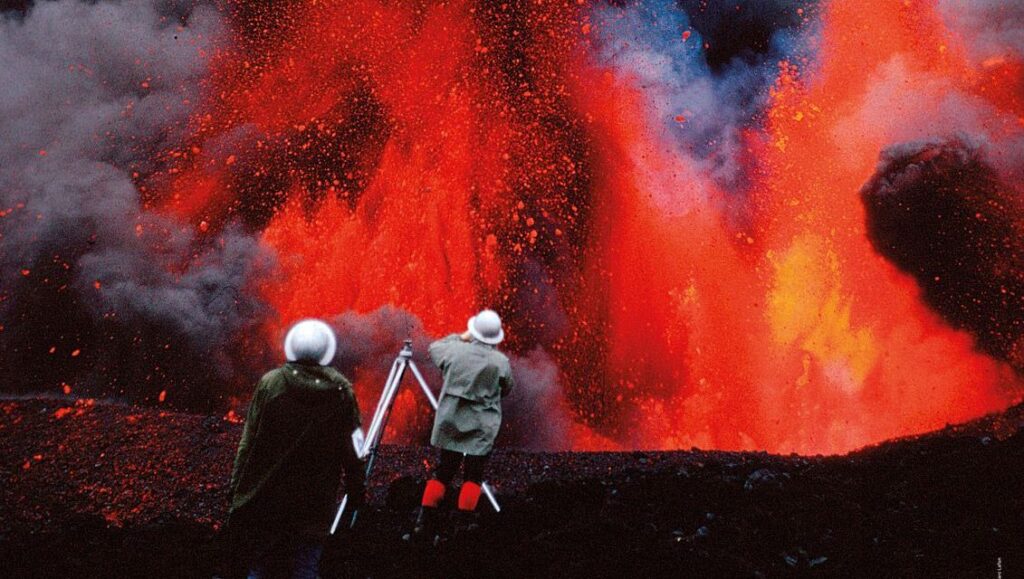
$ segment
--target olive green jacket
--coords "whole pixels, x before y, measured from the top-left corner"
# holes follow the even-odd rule
[[[231,483],[231,521],[245,525],[251,522],[279,524],[306,534],[321,536],[326,533],[337,497],[341,473],[344,468],[348,492],[363,494],[364,467],[353,447],[351,434],[361,423],[356,398],[349,382],[333,368],[299,363],[288,363],[262,376],[257,386],[249,409],[234,465]]]
[[[502,418],[501,399],[510,393],[514,386],[509,359],[494,347],[477,341],[465,342],[457,335],[453,334],[431,344],[429,348],[431,359],[442,371],[444,382],[430,442],[436,447],[462,453],[481,456],[490,453],[500,428]]]

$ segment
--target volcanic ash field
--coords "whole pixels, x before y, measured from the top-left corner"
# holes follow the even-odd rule
[[[399,538],[407,530],[433,456],[426,448],[386,446],[370,483],[370,507],[361,514],[356,530],[330,542],[324,560],[323,577],[550,577],[705,576],[994,577],[998,560],[1008,578],[1024,566],[1024,406],[927,435],[889,442],[845,456],[828,457],[704,451],[601,453],[497,451],[487,476],[497,490],[504,511],[496,516],[482,501],[480,528],[453,534],[435,549],[407,544]],[[222,568],[228,479],[240,425],[218,418],[112,404],[50,400],[16,400],[0,405],[0,559],[8,576],[119,577],[209,577]]]

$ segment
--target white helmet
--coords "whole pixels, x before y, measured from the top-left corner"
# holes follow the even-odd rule
[[[334,357],[337,345],[335,334],[329,326],[321,320],[313,319],[307,319],[296,323],[289,331],[285,339],[284,347],[286,358],[289,362],[315,362],[322,366],[328,365]]]
[[[468,330],[473,338],[483,343],[491,345],[495,345],[503,341],[504,337],[504,333],[501,320],[497,313],[490,309],[486,309],[469,319],[468,324]]]

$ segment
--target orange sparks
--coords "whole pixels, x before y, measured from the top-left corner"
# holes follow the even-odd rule
[[[61,419],[74,411],[74,407],[65,407],[56,410],[53,415],[55,419]]]

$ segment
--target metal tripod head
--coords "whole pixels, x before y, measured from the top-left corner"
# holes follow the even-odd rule
[[[405,339],[403,342],[403,346],[398,356],[401,358],[411,359],[413,352],[411,339]]]

